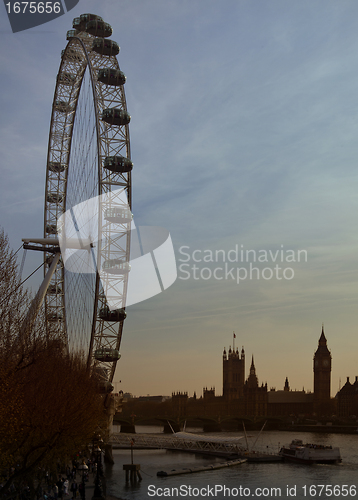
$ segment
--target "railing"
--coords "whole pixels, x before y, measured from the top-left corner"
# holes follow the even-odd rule
[[[228,454],[243,452],[243,448],[238,445],[238,443],[221,440],[215,441],[205,441],[204,436],[202,441],[197,438],[189,439],[185,439],[169,435],[167,436],[162,436],[146,434],[113,433],[110,442],[114,448],[129,448],[132,446],[137,449],[149,448],[154,449],[172,449],[194,451],[199,451],[218,452]]]

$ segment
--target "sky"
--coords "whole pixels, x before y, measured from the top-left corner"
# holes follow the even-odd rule
[[[222,394],[222,351],[232,345],[235,331],[235,347],[245,348],[247,377],[253,354],[259,382],[282,390],[287,376],[292,390],[313,390],[313,357],[323,325],[332,357],[332,397],[346,381],[358,375],[357,357],[358,243],[357,239],[358,131],[358,37],[357,33],[358,3],[354,0],[303,0],[292,2],[284,0],[150,0],[81,0],[75,8],[59,18],[41,26],[13,34],[4,9],[0,21],[1,92],[0,141],[1,175],[0,224],[9,236],[11,247],[17,251],[24,237],[42,237],[47,147],[52,103],[60,57],[73,18],[88,11],[99,15],[113,26],[113,37],[122,47],[117,59],[128,80],[125,85],[128,110],[131,115],[130,132],[133,167],[132,184],[133,199],[132,210],[137,225],[161,226],[170,232],[176,256],[178,276],[174,284],[162,293],[128,308],[114,388],[137,395],[167,395],[179,391],[201,394],[204,387],[215,387],[217,396]],[[41,255],[27,254],[23,277],[29,275],[41,262]],[[29,281],[34,290],[41,281],[41,273]]]

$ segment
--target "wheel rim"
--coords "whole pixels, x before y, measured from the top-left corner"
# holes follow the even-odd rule
[[[122,75],[115,55],[99,53],[92,49],[93,44],[100,45],[102,39],[85,32],[86,23],[79,26],[83,31],[72,30],[67,34],[68,44],[63,52],[55,90],[52,111],[47,162],[45,204],[44,237],[57,237],[57,223],[63,214],[80,203],[96,196],[106,197],[106,204],[101,205],[97,223],[102,239],[96,246],[97,274],[89,274],[69,272],[61,259],[54,274],[45,299],[45,312],[48,331],[61,337],[70,351],[81,350],[86,353],[89,365],[98,365],[108,382],[112,382],[118,357],[113,351],[119,351],[125,314],[108,311],[106,296],[111,296],[111,290],[117,290],[118,309],[124,308],[127,285],[127,275],[110,275],[102,270],[103,263],[113,260],[129,260],[129,240],[131,217],[119,219],[118,214],[123,214],[124,209],[120,207],[116,193],[126,197],[129,208],[131,207],[131,167],[124,172],[108,167],[114,157],[130,160],[129,123],[119,123],[116,116],[108,118],[105,110],[115,109],[122,114],[127,113],[127,109]],[[46,270],[51,260],[51,254],[45,254]],[[111,43],[105,40],[107,46]]]

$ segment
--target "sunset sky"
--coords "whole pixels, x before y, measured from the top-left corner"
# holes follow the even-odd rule
[[[176,254],[178,277],[175,283],[161,294],[128,308],[116,377],[115,389],[139,395],[170,395],[173,390],[201,394],[203,387],[215,387],[217,396],[222,393],[222,351],[232,345],[235,331],[235,347],[245,348],[247,377],[253,354],[259,381],[281,390],[287,376],[292,389],[313,390],[313,357],[323,325],[332,357],[332,397],[347,378],[357,375],[358,238],[357,233],[358,193],[358,3],[354,0],[296,0],[221,0],[81,0],[75,8],[58,19],[29,30],[13,34],[4,10],[0,20],[1,60],[1,199],[0,224],[9,236],[11,245],[16,251],[24,237],[42,237],[47,146],[53,96],[61,51],[66,45],[66,31],[72,27],[72,18],[86,12],[98,14],[113,26],[113,38],[122,47],[117,59],[127,78],[125,89],[131,121],[130,129],[133,170],[133,213],[137,225],[161,226],[170,232]],[[42,256],[28,253],[23,278],[40,265]],[[34,290],[41,281],[41,272],[30,281]]]

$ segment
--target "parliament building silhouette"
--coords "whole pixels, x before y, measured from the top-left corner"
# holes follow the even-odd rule
[[[346,417],[353,415],[358,415],[358,376],[352,385],[347,377],[346,383],[333,399],[331,395],[331,380],[332,358],[331,353],[327,346],[327,341],[323,327],[313,359],[314,389],[312,393],[304,390],[291,390],[287,376],[282,390],[268,389],[267,383],[260,385],[258,380],[253,356],[252,356],[248,378],[245,380],[245,351],[229,347],[229,351],[223,350],[223,391],[222,396],[215,396],[215,388],[203,388],[203,397],[197,398],[195,394],[193,398],[188,398],[188,393],[172,393],[173,410],[181,417],[185,416],[189,417],[198,414],[207,415],[238,416],[254,418],[267,417],[329,417],[333,416]]]
[[[243,347],[241,352],[230,348],[228,354],[224,348],[223,357],[223,398],[231,402],[237,401],[241,403],[240,414],[256,416],[285,416],[293,414],[322,414],[329,411],[331,399],[331,354],[328,348],[323,326],[322,331],[314,357],[313,369],[314,373],[314,393],[290,389],[289,382],[287,376],[282,390],[268,389],[267,384],[259,385],[253,356],[252,356],[249,376],[245,382],[245,353]]]

